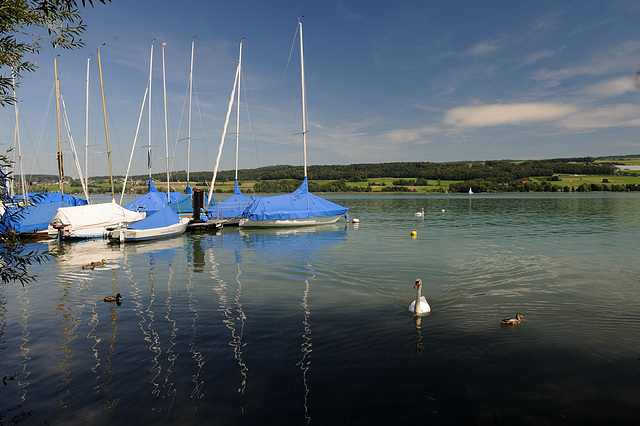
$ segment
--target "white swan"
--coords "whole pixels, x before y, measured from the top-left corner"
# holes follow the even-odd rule
[[[415,216],[424,216],[424,207],[423,209],[422,207],[421,212],[417,212],[416,211]]]
[[[408,309],[412,313],[416,315],[422,315],[430,312],[431,310],[430,306],[424,296],[421,296],[421,292],[422,280],[418,278],[415,282],[414,288],[416,288],[416,300],[412,301]]]

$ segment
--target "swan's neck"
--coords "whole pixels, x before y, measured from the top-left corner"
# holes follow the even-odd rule
[[[415,313],[420,313],[422,312],[420,304],[421,294],[421,285],[418,285],[416,288],[416,294],[415,309]]]

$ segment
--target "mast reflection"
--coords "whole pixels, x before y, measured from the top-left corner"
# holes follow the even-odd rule
[[[311,418],[308,413],[309,387],[307,381],[307,374],[310,368],[312,348],[311,335],[311,330],[309,321],[310,313],[308,301],[309,291],[310,286],[308,278],[305,282],[306,286],[303,295],[301,306],[303,307],[304,311],[303,323],[304,329],[302,336],[303,341],[301,346],[302,358],[296,365],[300,367],[302,374],[303,384],[305,391],[303,404],[305,417],[307,424],[310,424]]]
[[[236,278],[237,288],[234,298],[234,306],[230,303],[227,295],[228,289],[228,285],[220,276],[218,268],[218,264],[212,261],[212,274],[214,278],[219,283],[214,287],[214,291],[218,294],[220,310],[224,316],[223,323],[231,332],[231,339],[228,344],[233,350],[234,359],[238,362],[241,377],[239,386],[237,390],[241,397],[241,403],[240,408],[242,413],[244,413],[244,395],[247,383],[247,374],[248,368],[243,359],[243,354],[242,350],[246,317],[241,303],[242,283],[240,279],[241,273],[239,258],[236,256],[236,263],[237,271]]]
[[[22,310],[20,324],[22,326],[20,352],[22,353],[22,359],[19,364],[23,368],[18,375],[18,379],[17,383],[20,390],[20,398],[21,402],[25,402],[30,382],[27,380],[31,372],[27,369],[30,358],[29,354],[30,350],[28,346],[30,332],[28,326],[28,322],[30,315],[30,304],[28,296],[28,286],[21,286],[18,292],[18,296]]]

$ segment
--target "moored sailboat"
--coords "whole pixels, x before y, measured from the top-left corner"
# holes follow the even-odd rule
[[[302,101],[302,127],[304,170],[304,180],[298,189],[292,193],[267,197],[258,198],[252,202],[242,214],[239,223],[240,227],[282,227],[319,225],[335,223],[339,218],[347,213],[347,208],[323,199],[313,194],[308,191],[306,143],[307,127],[306,100],[302,24],[299,19],[298,26],[300,42],[301,83]]]
[[[167,191],[166,195],[160,193],[156,190],[150,176],[149,179],[149,193],[124,208],[132,208],[134,204],[139,207],[148,202],[153,204],[154,212],[138,222],[124,225],[112,230],[108,230],[107,235],[109,239],[122,242],[129,241],[138,241],[163,238],[181,234],[185,232],[190,220],[187,218],[183,218],[173,211],[170,205],[172,198],[172,194],[170,188],[168,157],[167,109],[166,108],[166,87],[164,93],[165,129],[165,146],[167,158]],[[166,81],[164,55],[164,49],[165,43],[162,44],[163,83]],[[179,195],[173,198],[175,200],[179,199]]]
[[[189,219],[181,217],[171,209],[171,206],[167,205],[151,215],[137,222],[108,231],[108,239],[121,242],[130,241],[144,241],[170,237],[184,233],[189,223]]]
[[[60,98],[57,71],[57,63],[54,57],[56,112],[58,127],[58,151],[57,155],[59,186],[59,191],[52,193],[28,193],[23,167],[23,160],[20,139],[18,113],[18,102],[16,101],[14,106],[15,116],[15,145],[17,149],[22,195],[12,195],[13,183],[10,181],[10,188],[6,188],[6,193],[11,194],[10,201],[0,212],[0,229],[8,228],[20,235],[31,237],[47,237],[47,227],[60,207],[87,205],[87,200],[75,197],[64,193],[62,181],[63,181],[62,153],[60,129]],[[16,98],[13,68],[12,70],[13,97]],[[79,174],[86,194],[86,186],[79,168],[78,169]],[[6,187],[3,172],[3,183]]]
[[[120,226],[143,219],[146,214],[125,209],[115,202],[113,178],[111,163],[111,153],[109,143],[104,92],[102,74],[100,51],[98,49],[97,53],[99,68],[104,121],[108,163],[112,198],[111,202],[90,205],[59,208],[48,227],[48,236],[55,238],[71,238],[75,239],[98,238],[104,237],[107,228]]]

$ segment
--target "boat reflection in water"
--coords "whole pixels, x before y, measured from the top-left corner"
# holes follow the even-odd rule
[[[166,416],[202,415],[209,416],[217,413],[231,422],[256,416],[255,407],[248,413],[249,402],[255,403],[256,392],[262,395],[268,382],[275,396],[281,391],[289,406],[296,405],[305,424],[310,422],[312,340],[313,280],[317,280],[317,263],[326,262],[324,248],[346,241],[346,230],[336,224],[318,228],[234,230],[217,234],[186,234],[169,239],[131,245],[113,245],[103,240],[51,241],[46,243],[54,260],[55,273],[48,273],[36,288],[24,287],[20,293],[22,341],[16,378],[15,399],[1,404],[2,412],[22,404],[26,407],[38,406],[30,420],[74,423],[80,419],[133,419],[137,422],[150,422]],[[53,374],[34,383],[32,352],[33,328],[41,335],[40,325],[45,317],[53,317],[55,326],[47,332],[46,345],[54,348],[45,360],[39,354],[35,365],[48,364]],[[262,325],[272,324],[271,301],[257,298],[256,285],[272,287],[275,295],[283,300],[282,311],[277,311],[278,320],[263,333]],[[280,380],[273,381],[267,368],[273,353],[279,353],[282,371],[288,371],[282,391]],[[29,292],[55,289],[53,303]],[[103,301],[104,296],[122,294],[121,303]],[[271,271],[264,271],[264,264],[282,264]],[[298,337],[289,342],[290,330]],[[35,297],[44,301],[32,306]]]

